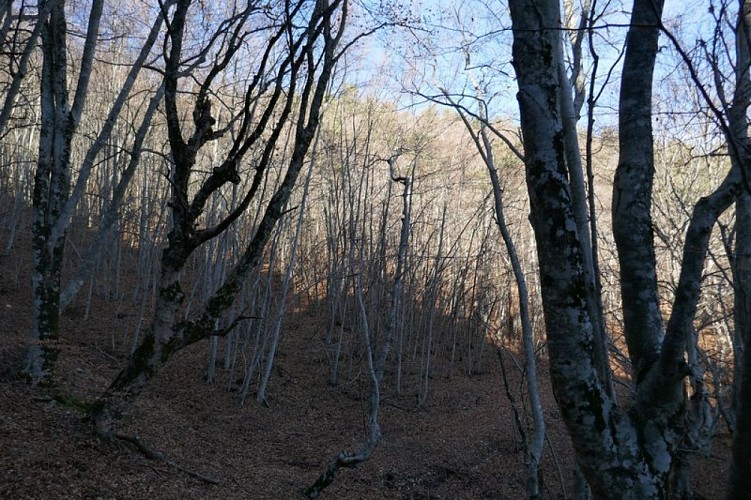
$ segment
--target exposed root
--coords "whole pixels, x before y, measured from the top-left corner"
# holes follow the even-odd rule
[[[221,485],[221,481],[207,477],[201,474],[183,467],[172,460],[159,451],[153,449],[144,444],[142,440],[136,435],[132,435],[118,432],[111,435],[114,438],[131,444],[141,453],[149,459],[161,462],[177,470],[190,476],[210,484],[217,485]]]
[[[321,494],[324,489],[332,483],[337,473],[340,468],[353,468],[369,458],[369,454],[366,455],[361,453],[357,454],[351,454],[344,452],[340,452],[335,459],[329,466],[317,479],[313,484],[304,490],[303,495],[307,498],[311,499],[316,498]]]

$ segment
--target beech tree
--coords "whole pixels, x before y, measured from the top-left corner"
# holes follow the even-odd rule
[[[35,173],[33,198],[34,218],[32,229],[34,270],[32,279],[34,299],[32,339],[27,362],[27,371],[34,380],[49,381],[52,366],[57,352],[51,344],[57,338],[59,319],[59,294],[65,243],[65,229],[57,225],[69,196],[71,143],[80,122],[87,95],[103,7],[103,1],[94,1],[88,19],[89,23],[81,61],[81,66],[73,103],[69,102],[68,80],[67,23],[64,1],[40,2],[41,11],[49,10],[46,18],[40,17],[36,22],[41,25],[42,53],[42,65],[40,107],[41,125],[37,168]]]
[[[210,33],[201,33],[197,42],[189,37],[196,34],[192,17],[215,8],[189,0],[178,0],[173,11],[166,11],[168,29],[165,38],[164,98],[170,154],[170,198],[171,221],[166,246],[162,252],[155,312],[150,326],[129,361],[95,405],[94,416],[97,431],[104,436],[117,435],[118,422],[128,403],[138,396],[163,365],[180,349],[211,336],[224,335],[245,318],[241,315],[224,328],[217,328],[217,321],[231,306],[247,275],[260,261],[267,243],[296,182],[320,120],[327,89],[337,61],[349,44],[340,47],[348,10],[347,0],[288,0],[278,5],[249,2],[234,6]],[[251,203],[260,201],[266,205],[250,240],[217,289],[185,319],[180,313],[185,299],[181,274],[189,258],[198,247],[221,234],[242,216]],[[214,105],[223,103],[214,90],[220,76],[241,58],[247,58],[255,64],[242,97],[240,111],[233,111],[226,125],[218,123]],[[260,188],[274,163],[280,137],[290,128],[292,132],[291,153],[282,179],[269,199],[264,197]],[[224,186],[245,185],[238,203],[210,222],[201,217],[208,203]],[[231,137],[220,163],[207,172],[200,172],[197,162],[201,149],[226,135]],[[262,39],[261,54],[252,59],[246,50],[248,44]],[[187,124],[182,108],[189,103],[192,121]],[[191,80],[196,81],[196,91],[186,95],[186,87]],[[193,62],[206,60],[211,62],[196,72]]]
[[[34,220],[32,226],[33,280],[33,303],[31,341],[27,357],[27,373],[33,382],[52,383],[52,371],[57,353],[53,342],[58,338],[61,307],[62,272],[67,232],[77,206],[83,196],[96,160],[111,135],[117,120],[148,58],[161,29],[162,18],[157,16],[115,100],[109,108],[104,124],[89,147],[74,177],[72,153],[74,139],[79,129],[86,105],[104,8],[103,0],[93,0],[87,18],[86,38],[82,49],[75,90],[71,100],[69,89],[69,32],[65,2],[61,0],[39,1],[34,30],[19,64],[23,69],[16,77],[24,73],[29,54],[34,48],[34,32],[41,31],[42,66],[40,83],[40,133],[32,196]],[[100,233],[107,231],[114,221],[126,188],[139,161],[144,138],[159,101],[158,91],[144,118],[132,149],[130,166],[122,177],[118,191],[100,225]],[[91,268],[90,264],[81,266],[80,274],[67,289],[63,299],[67,304],[77,292]],[[15,78],[4,100],[9,115],[17,89]],[[102,237],[95,238],[90,250],[89,263],[101,248]],[[172,5],[169,0],[164,7]]]
[[[663,322],[659,300],[650,208],[654,170],[652,127],[652,81],[658,48],[663,2],[658,0],[634,0],[627,38],[619,105],[620,156],[613,189],[613,230],[616,240],[620,271],[624,332],[633,369],[635,395],[632,401],[618,405],[598,367],[608,366],[595,342],[597,327],[588,299],[588,264],[580,243],[587,239],[576,219],[577,192],[572,185],[570,149],[579,147],[566,123],[572,87],[562,76],[561,7],[557,0],[509,1],[513,31],[513,61],[517,79],[526,175],[531,207],[531,220],[536,240],[553,390],[576,451],[577,459],[595,498],[663,498],[686,495],[685,475],[680,474],[679,448],[691,425],[687,422],[685,378],[695,375],[684,357],[691,337],[710,234],[716,219],[735,201],[743,189],[741,166],[735,162],[716,191],[696,201],[685,238],[680,276],[667,323]],[[747,472],[747,463],[739,465]]]
[[[749,152],[748,131],[749,124],[747,114],[751,100],[751,1],[739,0],[737,20],[735,26],[735,87],[732,100],[729,107],[725,132],[733,170],[743,172],[746,185],[735,201],[736,227],[735,252],[733,262],[735,339],[734,337],[734,398],[733,402],[735,423],[732,447],[732,460],[727,498],[744,498],[751,489],[751,351],[748,347],[751,324],[751,297],[749,293],[751,278],[749,274],[751,254],[751,194],[748,183],[748,156]]]

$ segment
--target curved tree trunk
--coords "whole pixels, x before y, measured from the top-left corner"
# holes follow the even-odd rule
[[[656,361],[664,331],[659,301],[651,216],[652,190],[654,171],[652,128],[652,81],[657,52],[659,29],[663,0],[635,0],[627,39],[619,103],[619,160],[614,182],[612,207],[613,231],[619,260],[624,331],[632,363],[632,374],[638,385]]]
[[[183,126],[177,104],[178,79],[182,77],[182,44],[192,0],[178,0],[168,32],[170,50],[165,69],[165,104],[170,144],[174,165],[171,190],[172,226],[161,259],[161,274],[154,316],[149,330],[123,369],[95,405],[94,421],[97,432],[105,437],[115,433],[122,413],[173,355],[185,347],[211,336],[224,335],[246,318],[240,317],[219,332],[215,327],[219,318],[231,307],[248,273],[260,263],[266,244],[291,194],[320,121],[326,91],[339,55],[336,51],[342,36],[347,12],[347,0],[319,1],[301,28],[299,24],[304,0],[286,9],[283,23],[270,27],[268,43],[260,71],[272,71],[264,66],[279,41],[292,42],[275,71],[270,89],[264,89],[265,106],[260,121],[255,121],[249,108],[256,104],[248,97],[241,127],[225,160],[206,177],[195,191],[189,188],[199,149],[221,136],[223,131],[215,131],[209,98],[212,81],[238,52],[247,33],[242,28],[257,8],[252,4],[234,17],[231,29],[225,27],[224,50],[202,84],[194,102],[192,134],[188,140],[183,139]],[[251,240],[223,283],[189,319],[179,320],[179,313],[185,297],[181,287],[180,274],[192,252],[202,244],[227,230],[244,212],[255,197],[271,164],[278,139],[293,117],[297,120],[293,133],[292,153],[283,180],[268,202]],[[216,191],[228,183],[239,184],[238,165],[247,151],[254,145],[263,149],[253,177],[241,202],[213,226],[201,228],[199,220],[207,202]],[[260,79],[259,74],[247,91],[250,97]]]
[[[360,261],[360,270],[357,274],[356,289],[355,293],[361,319],[367,372],[370,383],[370,396],[366,421],[367,435],[365,440],[356,452],[340,452],[317,480],[303,491],[306,498],[317,498],[334,480],[340,468],[352,468],[370,459],[380,442],[382,433],[379,422],[380,402],[380,394],[386,362],[390,351],[397,322],[403,274],[405,270],[411,228],[412,176],[398,176],[395,172],[395,163],[399,156],[398,154],[386,160],[389,166],[389,174],[393,182],[402,184],[403,208],[398,252],[385,328],[385,337],[378,348],[372,337],[362,291],[362,261]]]

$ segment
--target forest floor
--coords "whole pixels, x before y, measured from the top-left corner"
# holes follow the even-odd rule
[[[178,467],[146,457],[125,442],[100,440],[73,400],[93,401],[125,363],[123,340],[137,320],[136,308],[93,297],[88,317],[82,307],[75,307],[62,318],[56,394],[72,396],[67,404],[25,384],[18,375],[30,322],[29,254],[20,252],[0,258],[0,498],[227,498],[270,499],[301,498],[301,491],[315,480],[341,450],[355,451],[365,437],[364,423],[368,390],[364,375],[347,373],[338,386],[328,385],[329,367],[322,335],[326,328],[321,314],[302,309],[291,313],[287,319],[269,390],[268,407],[257,404],[251,396],[240,406],[236,393],[229,390],[228,374],[220,370],[214,384],[205,382],[208,350],[206,341],[178,353],[135,403],[125,420],[124,430],[165,455]],[[415,388],[406,388],[399,397],[385,392],[381,414],[382,440],[371,459],[355,469],[342,469],[322,498],[524,499],[523,456],[494,348],[487,348],[483,371],[470,377],[457,366],[451,377],[437,376],[430,380],[430,394],[426,406],[417,408]],[[572,490],[572,461],[569,443],[547,382],[545,366],[540,369],[549,440],[543,463],[546,498],[565,498]],[[722,499],[728,466],[728,437],[724,434],[717,439],[711,457],[696,459],[693,475],[697,498]],[[520,376],[512,373],[511,387],[518,387]]]

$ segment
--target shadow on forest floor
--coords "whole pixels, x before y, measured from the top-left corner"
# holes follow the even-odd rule
[[[204,382],[208,351],[206,341],[179,352],[140,397],[125,421],[125,430],[164,453],[185,469],[219,482],[213,485],[139,454],[125,444],[100,441],[75,405],[60,403],[29,387],[16,377],[30,323],[29,255],[21,250],[0,259],[0,461],[0,498],[104,497],[111,498],[294,498],[319,475],[339,451],[357,449],[364,438],[367,392],[364,377],[355,370],[337,387],[329,386],[325,344],[321,339],[326,319],[309,309],[294,313],[287,319],[268,395],[269,409],[249,398],[241,407],[226,374],[220,371],[214,384]],[[354,470],[343,470],[323,495],[329,498],[524,498],[523,457],[495,357],[491,352],[482,373],[470,377],[458,371],[450,378],[434,377],[426,407],[417,410],[416,389],[407,387],[400,397],[384,395],[381,417],[383,438],[372,459]],[[103,391],[126,360],[117,347],[126,330],[135,327],[136,307],[109,303],[94,296],[88,317],[78,308],[63,317],[57,380],[60,391],[88,401]],[[544,365],[540,371],[549,439],[543,463],[546,498],[561,498],[561,480],[571,492],[571,450],[549,388]],[[713,458],[696,462],[694,480],[697,492],[707,498],[721,498],[728,464],[728,438],[719,437]]]

